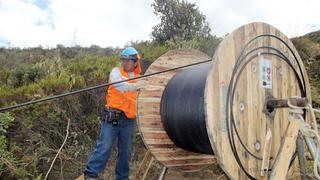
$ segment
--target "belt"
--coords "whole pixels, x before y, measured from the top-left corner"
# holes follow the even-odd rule
[[[120,110],[114,108],[106,107],[105,108],[105,109],[102,115],[102,121],[106,121],[108,123],[112,123],[114,127],[118,125],[118,121],[119,121],[121,117],[125,116],[124,112]]]
[[[109,107],[104,108],[106,109],[106,111],[118,113],[124,115],[125,113],[121,110],[115,108]]]

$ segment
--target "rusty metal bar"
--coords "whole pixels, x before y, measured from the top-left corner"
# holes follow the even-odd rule
[[[306,107],[308,103],[308,99],[307,98],[303,98],[297,97],[296,98],[282,99],[274,99],[272,98],[267,100],[266,105],[267,109],[284,108],[289,107],[288,101],[290,101],[290,104],[294,105],[292,106],[302,107]]]

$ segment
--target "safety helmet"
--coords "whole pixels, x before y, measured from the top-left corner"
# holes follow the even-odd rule
[[[131,47],[128,47],[124,49],[121,54],[121,58],[120,59],[122,60],[129,59],[134,61],[135,62],[137,61],[139,57],[138,52],[135,48]]]

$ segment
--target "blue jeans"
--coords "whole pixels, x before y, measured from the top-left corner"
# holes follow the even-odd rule
[[[133,136],[135,131],[136,121],[133,119],[129,119],[122,115],[119,121],[117,126],[113,126],[112,123],[108,123],[104,120],[101,125],[100,135],[97,141],[96,146],[89,159],[86,167],[83,174],[89,174],[92,176],[97,177],[100,172],[105,168],[110,155],[112,150],[112,147],[116,139],[118,140],[118,152],[115,171],[116,179],[121,180],[128,179],[129,175],[129,160],[131,153]]]

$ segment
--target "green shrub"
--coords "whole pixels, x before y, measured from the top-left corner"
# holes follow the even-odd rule
[[[13,174],[15,169],[15,160],[13,154],[8,150],[7,141],[6,137],[5,136],[6,133],[8,128],[14,120],[14,118],[8,113],[0,113],[0,176],[4,173],[6,173]]]

